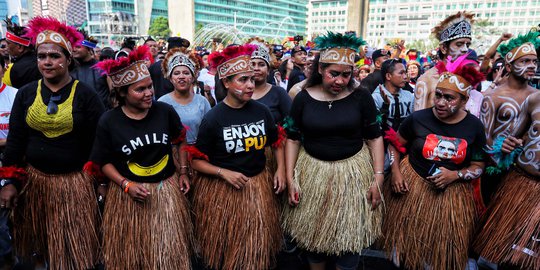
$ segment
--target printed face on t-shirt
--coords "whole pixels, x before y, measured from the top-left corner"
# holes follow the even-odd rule
[[[239,125],[235,125],[229,126],[223,128],[223,135],[225,146],[225,148],[228,153],[232,153],[247,152],[264,149],[267,139],[264,120],[260,120],[260,121],[253,123]]]
[[[467,142],[463,139],[451,137],[447,137],[434,134],[429,134],[426,138],[424,145],[422,154],[425,158],[429,160],[442,161],[450,161],[456,164],[462,163],[466,156]]]

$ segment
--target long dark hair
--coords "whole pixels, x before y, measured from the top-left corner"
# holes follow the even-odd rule
[[[320,84],[322,84],[323,80],[322,76],[319,72],[319,65],[323,71],[324,70],[332,64],[324,63],[319,63],[320,55],[316,55],[313,62],[310,77],[309,75],[307,81],[303,89],[304,89],[316,86]],[[351,77],[347,86],[349,88],[348,89],[352,90],[354,86],[354,81],[352,73],[353,69],[353,67],[351,67]]]

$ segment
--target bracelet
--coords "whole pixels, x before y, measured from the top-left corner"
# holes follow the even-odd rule
[[[180,166],[181,170],[183,168],[186,168],[187,170],[188,166],[184,165],[185,166]]]
[[[222,168],[219,168],[217,172],[217,176],[220,177],[221,177]]]
[[[123,178],[121,181],[121,182],[120,186],[123,190],[125,187],[126,182],[128,182],[127,178]]]
[[[380,171],[376,171],[376,172],[373,173],[376,174],[380,174],[384,175],[384,172]]]
[[[129,189],[129,188],[132,184],[134,182],[128,181],[125,188],[124,187],[124,192],[127,193],[128,193]]]
[[[100,183],[99,186],[104,186],[105,187],[109,185],[106,183]]]

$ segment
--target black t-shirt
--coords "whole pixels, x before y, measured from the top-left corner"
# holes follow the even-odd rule
[[[420,176],[425,178],[430,175],[430,171],[432,167],[444,167],[450,170],[458,170],[469,166],[471,161],[483,161],[485,156],[483,149],[486,143],[483,125],[479,119],[469,113],[463,120],[455,124],[448,124],[443,122],[436,118],[431,107],[423,110],[417,111],[405,119],[401,125],[398,133],[408,142],[407,147],[409,156],[409,160],[413,168]]]
[[[201,123],[197,140],[196,146],[200,151],[208,156],[211,164],[244,174],[249,177],[259,174],[265,167],[266,160],[264,152],[264,148],[274,143],[277,139],[277,130],[272,116],[268,108],[264,105],[250,99],[242,108],[236,109],[230,107],[223,102],[219,103],[206,114]]]
[[[153,82],[153,84],[155,95],[154,95],[156,100],[160,98],[160,97],[169,93],[173,91],[174,90],[174,86],[172,84],[169,80],[170,79],[165,78],[162,71],[162,65],[161,67],[162,60],[159,60],[153,64],[149,67],[149,71]]]
[[[73,80],[57,92],[61,97],[57,103],[60,108],[66,108],[65,114],[60,111],[53,115],[47,115],[46,110],[52,93],[45,84],[41,82],[41,98],[36,99],[38,81],[34,81],[19,89],[14,102],[10,119],[10,131],[8,135],[6,149],[4,153],[3,166],[9,166],[16,165],[23,166],[25,161],[40,171],[53,174],[80,171],[88,159],[94,139],[97,122],[104,111],[104,106],[95,92],[82,83],[77,84],[75,91],[72,96],[72,87],[75,81]],[[67,116],[54,124],[48,121],[48,117]],[[33,117],[28,117],[29,111],[32,112]],[[36,109],[29,110],[31,106]]]
[[[306,152],[317,159],[329,161],[341,160],[352,156],[359,152],[362,148],[364,139],[373,139],[381,136],[380,126],[377,120],[377,111],[373,99],[368,91],[359,88],[345,98],[333,101],[330,110],[328,101],[320,101],[313,98],[309,95],[308,91],[303,91],[299,92],[293,101],[290,115],[293,122],[292,125],[300,132],[293,132],[291,128],[287,128],[288,138],[294,140],[303,140],[303,145]]]
[[[42,78],[42,76],[37,66],[37,58],[35,53],[31,52],[28,52],[15,59],[9,73],[11,83],[13,87],[19,89],[31,82],[38,80]]]
[[[144,118],[139,120],[132,119],[126,116],[120,106],[105,113],[99,121],[94,145],[90,159],[95,163],[101,165],[112,164],[122,176],[133,181],[155,183],[169,178],[175,171],[174,159],[172,155],[172,143],[181,135],[184,128],[177,113],[170,105],[161,102],[155,101]]]
[[[384,84],[384,80],[380,69],[376,69],[365,78],[361,81],[361,85],[365,87],[371,93],[373,93],[377,86],[381,85],[379,84]]]
[[[255,100],[265,105],[269,108],[272,115],[276,123],[282,123],[283,119],[288,115],[292,102],[286,91],[282,88],[278,86],[272,86],[268,93],[259,99]]]
[[[306,77],[304,73],[301,68],[295,65],[289,77],[289,79],[287,85],[287,92],[289,92],[292,87],[296,84],[304,80]]]

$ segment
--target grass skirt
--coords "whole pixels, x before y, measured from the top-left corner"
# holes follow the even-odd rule
[[[182,192],[177,175],[174,175],[166,180],[158,183],[144,183],[143,186],[151,192],[144,203],[136,202],[117,185],[110,185],[105,205],[103,225],[104,247],[103,246],[104,260],[106,269],[191,269],[192,242],[193,243],[191,219],[188,200]]]
[[[278,201],[273,189],[272,179],[269,172],[267,168],[264,171],[252,178],[242,189],[238,190],[224,180],[200,173],[195,180],[194,188],[193,209],[195,216],[195,232],[200,249],[200,254],[205,264],[214,269],[269,269],[275,255],[279,252],[282,238],[279,217]]]
[[[540,179],[531,177],[513,170],[505,177],[500,189],[496,194],[483,219],[483,224],[473,246],[475,251],[480,255],[490,261],[501,264],[509,264],[517,266],[523,269],[540,269]]]
[[[297,242],[299,247],[312,252],[340,255],[346,252],[360,253],[362,249],[372,244],[381,235],[382,204],[373,212],[366,196],[369,188],[374,178],[369,149],[365,145],[360,152],[347,159],[335,161],[324,161],[313,158],[301,148],[294,172],[294,183],[300,190],[300,202],[296,207],[284,206],[283,223],[284,228]]]
[[[18,205],[14,211],[14,239],[15,253],[25,261],[32,261],[32,256],[34,252],[44,257],[49,265],[49,269],[92,269],[99,259],[98,255],[99,249],[98,226],[99,218],[97,201],[93,185],[93,179],[85,173],[79,172],[64,174],[45,174],[32,167],[27,166],[28,179],[19,196]]]
[[[450,269],[460,270],[465,269],[468,259],[468,248],[472,240],[476,216],[475,205],[471,183],[466,182],[454,182],[443,190],[436,189],[429,182],[418,175],[410,165],[407,157],[399,164],[404,178],[408,182],[410,191],[404,195],[394,194],[391,190],[391,181],[386,181],[385,190],[387,209],[383,224],[384,246],[388,252],[396,251],[400,263],[407,269],[423,269],[428,266],[432,269]]]
[[[270,171],[272,176],[274,175],[277,169],[277,162],[274,155],[273,148],[269,146],[265,147],[266,166]]]

